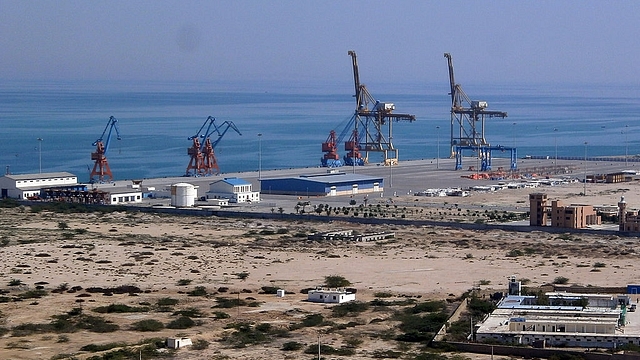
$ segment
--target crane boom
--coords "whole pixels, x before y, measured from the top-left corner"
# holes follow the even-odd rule
[[[96,151],[91,154],[91,159],[95,161],[93,169],[90,174],[90,180],[92,183],[96,181],[103,182],[110,182],[113,178],[111,170],[106,157],[110,144],[112,131],[115,129],[117,137],[117,140],[121,140],[119,129],[117,125],[118,121],[114,116],[110,116],[106,126],[101,135],[92,145],[96,147]],[[106,135],[106,142],[102,142]]]
[[[355,52],[356,51],[352,50],[348,51],[348,55],[350,55],[352,59],[352,63],[354,79],[355,89],[355,95],[356,99],[359,99],[360,85],[359,73],[357,61],[357,56]]]

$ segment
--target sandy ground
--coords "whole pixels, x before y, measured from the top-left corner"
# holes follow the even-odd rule
[[[637,238],[589,235],[560,236],[540,231],[525,233],[496,230],[477,232],[441,227],[399,227],[387,225],[377,227],[337,222],[280,221],[182,217],[124,213],[88,214],[31,213],[29,208],[0,209],[0,238],[7,244],[0,248],[0,288],[13,295],[42,286],[49,292],[64,284],[85,289],[74,293],[50,294],[40,299],[0,303],[0,325],[7,330],[24,323],[48,323],[52,317],[80,306],[87,314],[100,305],[153,303],[166,297],[180,299],[177,309],[198,308],[208,314],[199,326],[183,330],[166,329],[151,334],[128,329],[137,320],[154,318],[166,323],[173,319],[171,313],[99,314],[121,326],[116,333],[100,334],[83,331],[65,334],[67,342],[54,333],[18,337],[9,332],[0,339],[0,357],[4,359],[47,359],[59,354],[74,354],[78,358],[86,358],[92,354],[79,351],[82,346],[120,341],[132,344],[146,338],[182,335],[211,342],[206,350],[181,349],[175,357],[181,359],[239,358],[243,359],[298,358],[301,352],[286,353],[278,349],[284,341],[296,341],[309,345],[317,341],[316,329],[303,329],[294,333],[292,338],[276,340],[272,343],[235,349],[219,341],[225,332],[224,325],[237,320],[267,322],[284,327],[313,312],[328,313],[331,307],[306,302],[299,290],[322,284],[326,275],[341,275],[351,281],[359,300],[368,301],[378,292],[388,292],[399,298],[444,299],[457,296],[472,288],[504,292],[509,275],[528,280],[532,286],[549,283],[559,276],[567,277],[572,285],[623,286],[629,283],[640,283],[640,269],[635,267]],[[580,196],[583,184],[534,189],[504,190],[499,194],[475,194],[468,198],[447,199],[406,197],[397,200],[425,210],[419,216],[427,217],[427,212],[441,201],[444,209],[455,201],[462,209],[520,204],[526,210],[529,192],[547,192],[550,199],[561,199],[567,203],[616,204],[623,193],[631,209],[640,203],[638,183],[588,185],[588,196]],[[388,324],[349,329],[322,335],[323,341],[339,348],[349,336],[360,336],[364,341],[351,358],[369,358],[372,350],[389,348],[390,344],[369,334],[393,327]],[[351,229],[363,232],[394,231],[397,238],[367,243],[312,241],[294,235],[337,229]],[[262,304],[257,308],[245,307],[225,309],[232,317],[226,320],[215,320],[211,315],[215,296],[253,298]],[[134,285],[145,291],[137,296],[92,294],[79,297],[88,287],[116,287],[122,285]],[[184,293],[203,285],[211,295],[226,286],[230,290],[210,297],[191,297]],[[290,292],[283,298],[258,293],[262,286],[277,286]],[[365,324],[380,314],[368,313],[358,320]],[[520,250],[525,256],[506,256],[514,250]],[[8,286],[12,281],[20,280],[21,286]],[[178,281],[187,279],[191,284],[180,286]],[[245,280],[239,279],[239,273],[249,273]],[[406,352],[415,351],[418,347],[409,347]]]

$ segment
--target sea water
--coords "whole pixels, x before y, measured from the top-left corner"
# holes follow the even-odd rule
[[[272,82],[267,84],[198,82],[176,83],[152,82],[36,82],[15,81],[0,83],[0,165],[13,174],[66,171],[76,174],[80,181],[88,181],[93,164],[91,155],[111,116],[117,118],[121,141],[112,132],[107,158],[115,179],[136,179],[184,175],[190,159],[186,152],[192,143],[188,138],[197,132],[209,116],[215,117],[218,124],[228,121],[234,122],[242,136],[230,129],[217,145],[215,151],[221,171],[225,173],[287,168],[318,167],[322,156],[321,147],[332,129],[341,134],[354,112],[353,84],[344,83],[284,83]],[[640,152],[638,115],[640,111],[640,85],[501,85],[480,84],[463,88],[475,100],[488,101],[489,110],[506,111],[509,117],[486,119],[485,138],[490,144],[517,148],[519,157],[528,155],[557,156],[634,156]],[[449,88],[447,83],[433,84],[372,84],[369,90],[378,101],[395,103],[397,112],[417,115],[415,122],[393,123],[393,144],[399,151],[400,160],[448,158],[451,126]],[[370,163],[381,161],[381,155],[372,153]],[[494,157],[509,157],[508,153],[494,152]]]

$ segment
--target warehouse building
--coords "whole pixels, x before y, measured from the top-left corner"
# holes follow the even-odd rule
[[[54,172],[50,173],[26,174],[17,175],[9,174],[0,177],[0,198],[12,198],[22,200],[31,199],[40,197],[41,189],[62,186],[78,185],[77,176],[67,172]]]
[[[298,177],[292,177],[265,179],[260,180],[262,192],[268,194],[292,195],[301,196],[327,196],[350,195],[364,193],[383,192],[383,178],[357,174],[350,174],[342,172],[329,172],[321,174],[302,175]]]

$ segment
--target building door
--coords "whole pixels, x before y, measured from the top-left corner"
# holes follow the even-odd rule
[[[7,198],[8,196],[8,189],[3,189],[5,188],[1,189],[1,198]]]

